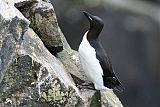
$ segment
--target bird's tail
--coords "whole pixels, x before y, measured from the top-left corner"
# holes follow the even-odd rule
[[[123,92],[125,90],[124,86],[120,83],[114,87],[114,91],[115,90],[119,92]]]

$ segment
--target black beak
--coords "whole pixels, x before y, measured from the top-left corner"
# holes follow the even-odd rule
[[[90,22],[93,21],[93,15],[92,15],[89,13],[85,11],[83,11],[84,14]]]

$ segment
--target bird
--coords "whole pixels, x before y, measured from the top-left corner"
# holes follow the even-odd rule
[[[110,57],[109,57],[98,39],[99,36],[103,28],[104,24],[103,20],[100,17],[96,16],[93,15],[85,11],[83,11],[84,15],[85,15],[89,22],[90,26],[89,30],[86,31],[80,44],[78,50],[80,61],[83,69],[89,81],[90,81],[94,84],[94,88],[101,91],[102,90],[107,91],[112,90],[116,90],[120,92],[121,92],[125,89],[124,88],[122,84],[116,75],[114,71],[113,67],[111,63]]]

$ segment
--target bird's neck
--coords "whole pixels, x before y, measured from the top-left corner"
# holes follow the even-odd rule
[[[102,29],[96,29],[92,28],[91,30],[90,28],[87,34],[87,39],[88,41],[92,41],[97,40]]]

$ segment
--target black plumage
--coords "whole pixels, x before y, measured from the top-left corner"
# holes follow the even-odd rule
[[[95,41],[91,40],[93,41],[89,41],[90,45],[95,49],[96,53],[96,58],[98,59],[103,71],[104,76],[103,74],[102,78],[103,76],[104,86],[105,86],[111,89],[115,89],[121,92],[121,91],[125,90],[124,89],[120,81],[115,74],[113,69],[111,61],[109,57],[106,53],[102,46],[98,41],[98,40]]]
[[[102,19],[96,16],[94,16],[90,14],[87,12],[83,12],[89,21],[90,23],[90,27],[87,35],[87,39],[92,47],[95,49],[96,53],[96,57],[99,61],[100,64],[103,71],[103,76],[102,76],[103,78],[104,86],[108,87],[106,88],[114,89],[119,91],[123,91],[124,89],[124,88],[121,83],[117,76],[115,75],[110,59],[106,53],[102,46],[98,40],[99,35],[103,28],[103,24],[104,26]]]

